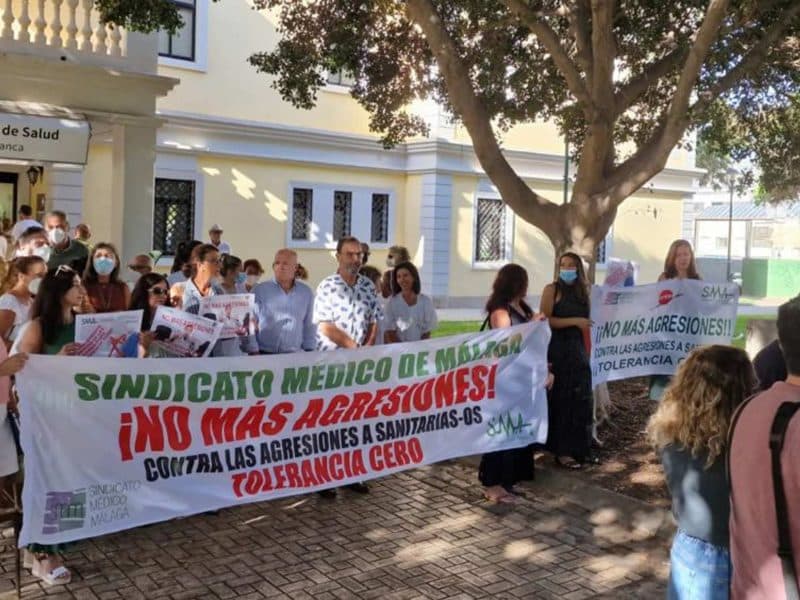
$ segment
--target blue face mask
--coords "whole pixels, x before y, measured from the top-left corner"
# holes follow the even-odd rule
[[[559,278],[564,282],[569,284],[574,283],[577,279],[577,270],[566,270],[562,269],[559,273]]]
[[[243,272],[241,272],[237,274],[236,281],[237,284],[242,284],[246,283],[247,279],[247,274]]]
[[[106,257],[97,257],[93,259],[93,265],[97,274],[103,276],[107,276],[111,274],[114,269],[116,265],[115,261],[113,259]]]

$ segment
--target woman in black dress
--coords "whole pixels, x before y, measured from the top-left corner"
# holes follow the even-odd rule
[[[540,308],[549,320],[552,336],[548,350],[548,358],[556,381],[548,393],[548,435],[546,447],[554,456],[557,464],[563,467],[577,469],[591,460],[592,414],[593,396],[589,356],[584,341],[584,332],[591,328],[588,285],[581,258],[573,253],[565,253],[559,260],[560,269],[558,279],[544,288]]]
[[[533,450],[528,446],[487,453],[482,456],[479,468],[479,479],[484,488],[484,495],[488,501],[499,503],[514,503],[514,491],[513,487],[517,482],[534,478]],[[511,263],[506,265],[500,269],[493,284],[493,290],[486,304],[487,317],[482,328],[488,327],[492,329],[509,327],[527,322],[534,318],[534,312],[525,301],[528,288],[528,276],[526,270],[519,265]]]

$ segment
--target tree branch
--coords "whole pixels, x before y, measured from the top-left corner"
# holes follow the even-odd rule
[[[602,184],[607,173],[613,167],[614,151],[613,137],[614,111],[614,97],[613,90],[614,64],[616,53],[616,45],[613,33],[614,2],[609,0],[591,0],[592,23],[591,38],[593,62],[591,95],[597,109],[588,123],[588,132],[582,148],[581,159],[578,169],[575,190],[577,194],[593,195]]]
[[[671,103],[663,120],[650,137],[633,156],[615,168],[606,181],[607,188],[613,206],[617,206],[664,168],[672,150],[686,130],[690,122],[688,111],[690,98],[703,64],[708,54],[709,50],[719,31],[729,4],[729,0],[710,0],[703,22],[696,34],[693,45],[687,56]]]
[[[446,85],[450,101],[470,134],[476,154],[486,174],[498,188],[505,202],[526,221],[535,223],[552,239],[555,234],[558,206],[531,190],[512,168],[502,153],[491,125],[491,119],[486,108],[475,93],[465,65],[461,60],[455,45],[430,0],[407,0],[406,9],[409,19],[420,27],[436,60]]]
[[[615,94],[615,115],[619,116],[629,108],[654,84],[684,61],[688,53],[688,48],[677,48],[644,68],[641,73],[620,87]]]
[[[594,104],[584,81],[577,67],[561,44],[554,30],[545,22],[538,17],[537,13],[522,0],[502,0],[506,7],[522,21],[538,39],[550,54],[557,68],[565,80],[570,91],[575,97],[579,104],[583,105],[584,114],[588,117],[594,109]]]
[[[699,97],[689,109],[693,117],[704,111],[722,94],[730,89],[747,75],[753,72],[762,65],[771,49],[778,45],[785,30],[791,26],[792,21],[800,15],[800,3],[794,3],[790,9],[785,12],[781,16],[765,34],[756,45],[751,48],[738,64],[721,77],[707,90],[700,93]]]
[[[615,1],[611,0],[591,0],[592,23],[591,36],[593,63],[593,84],[591,90],[591,95],[599,110],[610,118],[613,113],[614,105],[613,85],[614,71],[614,63],[616,56],[616,45],[613,33],[613,17]]]
[[[592,64],[593,60],[591,44],[591,31],[589,19],[590,11],[588,4],[588,0],[577,0],[572,3],[572,8],[568,10],[567,15],[571,30],[576,41],[576,47],[577,51],[576,58],[577,62],[581,69],[586,75],[587,87],[592,88]]]
[[[677,127],[680,122],[685,121],[691,94],[711,46],[716,38],[725,15],[729,4],[729,0],[711,0],[702,23],[696,34],[693,46],[689,52],[683,67],[666,119],[667,130],[663,133],[667,134],[669,129]]]

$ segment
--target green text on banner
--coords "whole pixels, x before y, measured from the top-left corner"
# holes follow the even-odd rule
[[[365,480],[450,458],[543,442],[547,432],[547,406],[544,388],[550,330],[544,321],[476,334],[343,351],[253,357],[139,360],[32,356],[17,380],[23,405],[22,444],[25,452],[26,480],[23,495],[25,522],[19,543],[53,544],[95,536],[158,521],[247,502],[283,497]]]

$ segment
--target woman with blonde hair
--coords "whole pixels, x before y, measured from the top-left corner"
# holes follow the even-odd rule
[[[730,346],[714,345],[696,349],[684,360],[647,427],[648,437],[660,454],[672,500],[672,510],[679,527],[671,547],[668,598],[678,600],[684,598],[727,599],[731,569],[729,549],[729,488],[725,473],[727,433],[732,415],[736,408],[754,389],[756,380],[752,366],[744,351]]]

